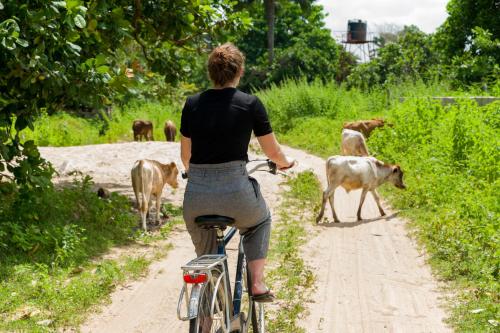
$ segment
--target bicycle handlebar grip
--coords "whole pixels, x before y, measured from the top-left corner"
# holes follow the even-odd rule
[[[277,167],[276,163],[275,163],[272,161],[268,159],[267,161],[269,169],[270,169],[269,172],[275,175],[277,174]]]

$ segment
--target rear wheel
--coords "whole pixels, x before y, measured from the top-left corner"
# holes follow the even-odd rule
[[[198,307],[198,314],[196,318],[190,319],[189,330],[190,333],[222,333],[226,324],[227,314],[227,310],[225,293],[223,280],[218,286],[216,292],[214,289],[220,276],[213,271],[212,279],[212,283],[209,281],[206,282],[200,295]],[[217,298],[214,304],[213,312],[213,316],[211,316],[211,305],[214,294],[215,291],[217,294]]]

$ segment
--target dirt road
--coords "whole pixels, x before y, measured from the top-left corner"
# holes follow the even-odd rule
[[[368,195],[362,214],[364,221],[354,223],[356,209],[359,198],[359,190],[347,194],[339,188],[335,196],[337,213],[343,223],[338,224],[328,223],[318,226],[307,223],[310,238],[303,250],[305,260],[317,277],[315,289],[307,306],[309,315],[301,323],[307,332],[450,332],[443,322],[445,314],[440,305],[441,301],[438,287],[415,244],[407,235],[404,221],[390,214],[386,219],[379,218],[375,202]],[[173,248],[165,259],[152,264],[147,277],[120,288],[113,293],[111,304],[103,307],[101,312],[94,315],[80,328],[83,332],[187,332],[187,325],[176,318],[177,299],[181,286],[180,266],[195,256],[188,234],[183,227],[176,227],[170,238]],[[128,195],[132,195],[129,173],[135,159],[150,158],[165,162],[174,160],[180,165],[178,144],[161,142],[134,143],[58,148],[41,148],[42,155],[51,161],[61,174],[61,180],[67,180],[74,169],[91,175],[96,183]],[[263,193],[273,210],[279,205],[281,178],[264,173],[256,173],[255,177],[259,179]],[[324,181],[324,160],[295,149],[285,148],[287,153],[300,161],[297,171],[311,169]],[[164,190],[164,198],[178,205],[181,201],[184,187],[183,182],[177,191]],[[229,251],[231,260],[235,247],[234,243]],[[331,213],[327,210],[325,214],[331,220]]]

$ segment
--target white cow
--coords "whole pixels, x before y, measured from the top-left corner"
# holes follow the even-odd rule
[[[178,187],[177,177],[178,175],[178,170],[175,163],[165,164],[152,160],[138,160],[135,163],[131,171],[132,184],[137,202],[137,205],[141,215],[142,224],[144,231],[147,231],[146,222],[146,218],[148,214],[152,195],[156,196],[156,221],[160,220],[159,212],[160,214],[161,195],[165,184],[167,183],[174,188]]]
[[[342,129],[342,155],[359,156],[369,156],[368,149],[363,134],[357,131],[352,130],[348,129]]]
[[[403,173],[400,167],[397,165],[386,164],[372,157],[338,156],[331,156],[326,163],[326,172],[328,185],[326,190],[323,193],[323,197],[321,210],[316,220],[317,224],[322,219],[324,212],[326,201],[329,199],[334,221],[340,222],[335,212],[334,205],[334,194],[335,190],[338,186],[342,186],[347,192],[357,189],[362,189],[361,197],[359,207],[357,213],[357,219],[361,221],[361,209],[368,191],[371,192],[377,204],[381,215],[386,215],[380,204],[380,200],[376,191],[377,187],[386,182],[390,182],[398,188],[405,189],[406,187],[403,182]]]

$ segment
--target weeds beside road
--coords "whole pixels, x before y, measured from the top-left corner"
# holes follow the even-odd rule
[[[100,199],[92,189],[90,178],[61,189],[53,189],[31,196],[21,198],[19,194],[13,194],[0,204],[0,298],[0,331],[25,331],[36,332],[53,331],[59,328],[78,326],[91,308],[107,300],[111,292],[120,284],[131,279],[136,279],[145,274],[151,261],[165,255],[170,247],[166,245],[149,247],[153,241],[167,237],[174,223],[181,221],[181,210],[171,206],[164,207],[172,218],[159,232],[152,235],[144,235],[137,228],[137,216],[132,211],[128,198],[113,193],[109,199]],[[111,247],[123,245],[133,246],[142,243],[149,250],[112,257],[105,255]]]
[[[450,323],[459,331],[474,332],[495,332],[500,326],[500,205],[498,193],[500,193],[500,108],[499,101],[480,108],[474,101],[463,100],[456,105],[443,107],[438,101],[422,97],[436,95],[447,95],[447,91],[442,87],[409,86],[391,87],[385,90],[362,93],[355,90],[347,91],[334,85],[312,84],[289,82],[281,87],[275,87],[259,93],[267,108],[280,140],[290,145],[324,157],[340,154],[341,130],[344,121],[382,116],[394,126],[375,130],[368,140],[369,151],[376,157],[386,162],[401,164],[409,190],[397,192],[381,190],[386,198],[409,219],[417,237],[429,253],[434,272],[443,279],[452,283],[458,297],[450,304],[453,315]],[[406,96],[406,102],[400,103],[398,96]],[[452,91],[451,95],[459,95],[464,93]]]
[[[313,213],[312,208],[317,205],[320,192],[320,184],[313,172],[303,172],[285,183],[288,188],[284,194],[284,200],[278,210],[278,220],[273,227],[272,237],[269,260],[273,268],[267,275],[270,282],[277,295],[279,309],[269,312],[267,322],[269,332],[305,332],[298,324],[300,320],[304,316],[305,304],[315,280],[313,272],[305,264],[300,252],[300,246],[305,242],[306,230],[305,226],[312,220]]]

